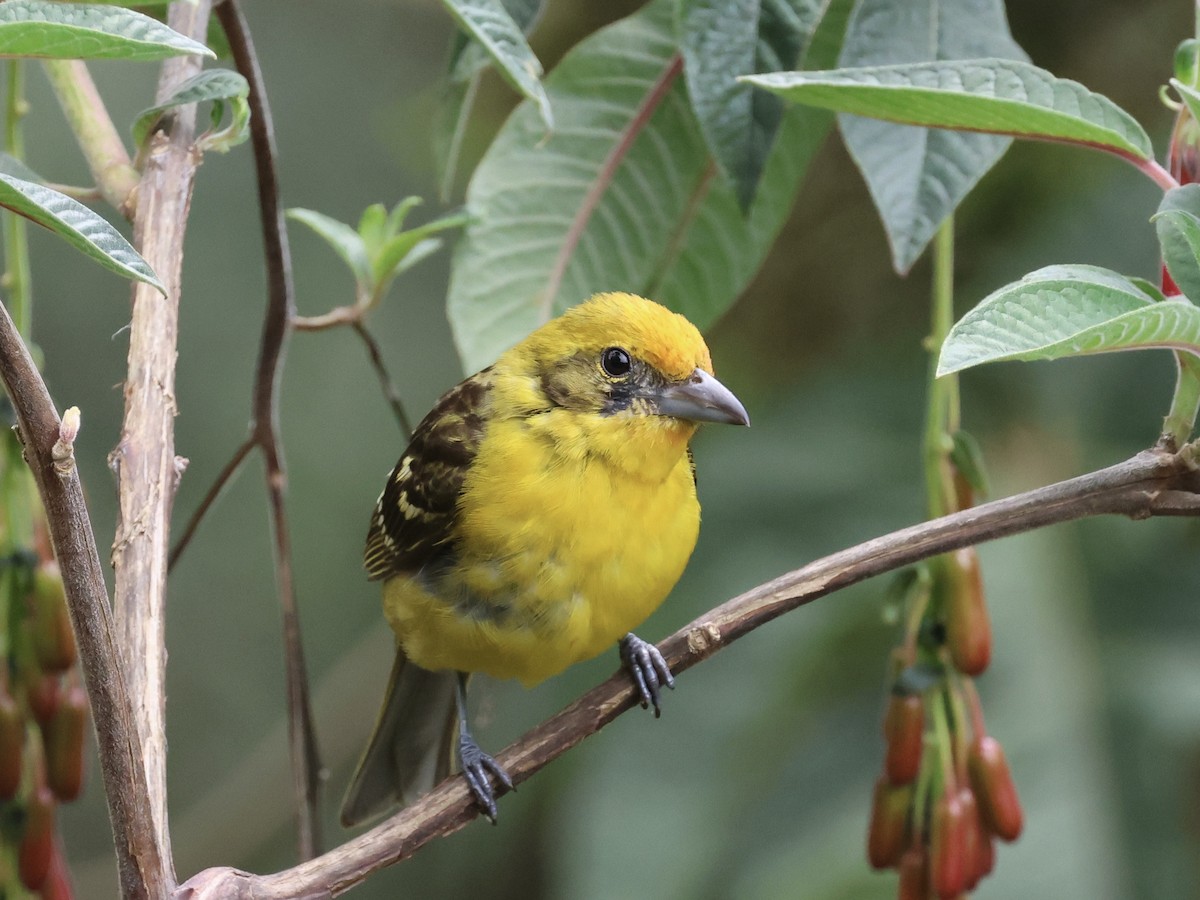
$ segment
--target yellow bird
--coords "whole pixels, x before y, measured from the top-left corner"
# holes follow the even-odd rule
[[[632,633],[666,597],[681,575],[697,541],[700,513],[689,443],[700,422],[750,424],[742,403],[713,376],[709,352],[698,330],[684,318],[651,301],[625,293],[598,294],[536,330],[489,367],[447,392],[418,426],[376,504],[365,548],[365,566],[372,580],[383,580],[383,608],[397,639],[397,653],[382,711],[341,810],[347,827],[414,800],[458,765],[481,809],[494,822],[497,789],[513,787],[506,772],[475,743],[467,726],[466,685],[470,672],[520,680],[528,687],[617,643],[642,700],[659,712],[659,686],[673,687],[672,675],[658,650]]]

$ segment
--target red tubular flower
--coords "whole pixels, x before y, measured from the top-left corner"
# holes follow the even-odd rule
[[[990,661],[992,643],[989,617],[987,612],[978,557],[973,547],[958,549],[946,561],[945,607],[947,642],[955,667],[965,674],[976,677],[986,669]]]
[[[1010,842],[1016,840],[1023,828],[1023,813],[1012,776],[999,741],[989,735],[982,735],[974,741],[968,751],[968,771],[971,784],[979,804],[981,817],[991,832],[1002,839]]]
[[[903,695],[891,694],[884,720],[884,736],[887,743],[885,759],[885,772],[889,781],[894,785],[908,784],[915,780],[919,771],[922,753],[924,730],[924,709],[921,696],[914,694]]]
[[[868,860],[874,869],[884,869],[894,867],[899,863],[909,836],[908,815],[913,793],[911,785],[897,786],[889,784],[888,779],[882,775],[877,781],[874,792],[868,836]]]

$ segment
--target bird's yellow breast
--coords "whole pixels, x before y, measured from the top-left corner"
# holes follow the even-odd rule
[[[555,410],[530,418],[492,420],[460,496],[453,560],[438,568],[389,579],[384,588],[384,609],[406,655],[422,668],[483,672],[532,684],[606,650],[643,621],[662,602],[680,576],[696,543],[700,513],[686,444],[695,427],[675,419],[643,416],[583,416],[564,410]]]

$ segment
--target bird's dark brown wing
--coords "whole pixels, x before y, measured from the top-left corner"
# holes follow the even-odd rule
[[[372,581],[416,570],[445,550],[452,538],[458,499],[468,469],[475,456],[484,431],[491,380],[490,370],[486,369],[447,392],[417,427],[410,443],[390,475],[372,515],[363,561]]]

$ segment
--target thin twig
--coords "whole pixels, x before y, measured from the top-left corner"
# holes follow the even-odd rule
[[[364,321],[360,318],[352,323],[352,327],[365,343],[370,360],[380,382],[381,388],[391,407],[401,429],[406,438],[412,434],[412,426],[399,394],[386,368],[379,346],[367,329]]]
[[[366,327],[366,315],[372,307],[369,302],[361,300],[354,305],[337,307],[319,316],[293,316],[290,323],[295,330],[315,332],[346,325],[352,327],[365,344],[370,361],[375,371],[382,390],[402,431],[406,436],[412,434],[412,426],[397,389],[388,372],[378,345]]]
[[[365,308],[360,305],[336,307],[327,312],[317,316],[294,316],[291,323],[293,328],[299,331],[320,331],[339,326],[361,322]]]
[[[1200,515],[1200,477],[1187,449],[1177,455],[1157,447],[1109,468],[908,527],[828,556],[759,586],[715,608],[658,645],[674,673],[681,673],[771,620],[827,594],[940,553],[1053,524],[1104,514],[1119,514],[1139,519],[1160,515]],[[453,776],[416,803],[379,825],[314,860],[272,875],[254,875],[228,868],[207,869],[187,881],[174,893],[177,900],[286,900],[332,897],[344,892],[380,869],[410,857],[432,839],[455,832],[480,814],[463,779]],[[518,784],[635,705],[634,689],[627,675],[620,671],[504,750],[496,759]]]
[[[189,520],[180,537],[171,551],[168,562],[168,572],[172,569],[179,557],[189,544],[203,518],[238,471],[249,454],[257,445],[252,435],[242,442],[218,475]]]
[[[278,387],[286,343],[295,309],[289,246],[279,196],[273,126],[263,80],[248,27],[236,0],[225,0],[215,11],[228,39],[237,69],[250,83],[251,139],[254,152],[268,281],[268,297],[253,395],[252,436],[263,452],[275,545],[276,576],[282,613],[289,721],[289,739],[298,813],[298,852],[301,859],[311,859],[320,849],[318,802],[321,776],[291,563],[291,553],[286,514],[286,474],[278,425]]]
[[[165,285],[165,294],[141,282],[134,286],[125,397],[125,414],[120,439],[109,460],[118,480],[119,518],[111,557],[115,571],[114,610],[141,747],[150,804],[166,878],[174,880],[168,820],[166,780],[165,695],[166,648],[165,641],[166,583],[171,511],[181,469],[174,448],[175,373],[184,240],[198,156],[193,147],[195,106],[184,106],[173,117],[170,134],[154,134],[137,194],[133,243]],[[169,26],[184,35],[204,39],[210,6],[209,1],[172,3],[168,17]],[[201,71],[201,60],[186,55],[165,61],[156,91],[160,101],[170,95],[179,83]]]
[[[78,472],[73,464],[56,466],[53,449],[63,436],[53,402],[5,307],[0,304],[0,374],[17,415],[26,458],[35,476],[62,575],[91,707],[115,847],[122,897],[162,899],[174,887],[174,878],[158,840],[142,758],[141,743],[134,720],[109,607],[109,599]]]

